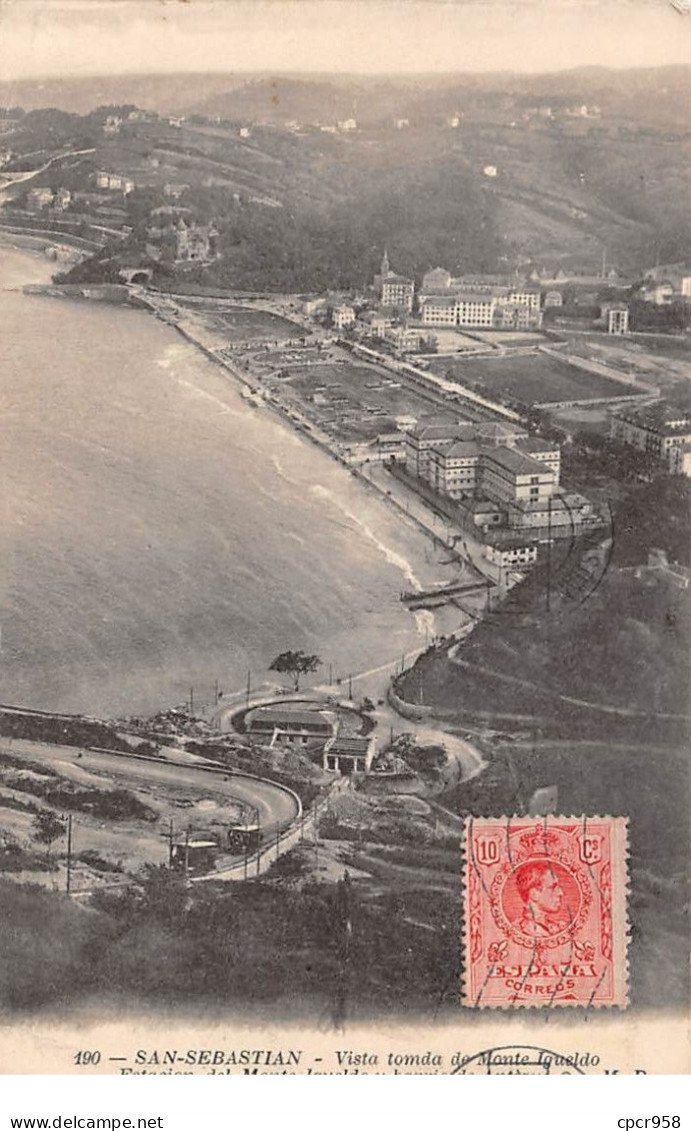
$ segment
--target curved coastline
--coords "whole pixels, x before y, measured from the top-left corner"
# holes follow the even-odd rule
[[[105,503],[112,497],[119,510],[105,528],[109,541],[119,533],[124,544],[131,539],[126,502],[121,499],[121,489],[130,490],[133,483],[132,474],[141,474],[137,463],[130,469],[127,463],[138,458],[137,441],[145,442],[145,455],[149,456],[149,435],[143,430],[142,415],[152,411],[151,459],[155,460],[172,403],[176,414],[171,420],[177,429],[189,429],[185,413],[189,415],[192,468],[198,481],[193,484],[195,492],[203,488],[203,518],[213,525],[205,525],[197,546],[189,547],[189,533],[184,524],[179,531],[180,553],[174,548],[172,558],[160,559],[166,570],[185,570],[188,558],[200,577],[208,573],[205,601],[195,610],[201,588],[191,577],[192,589],[186,584],[177,604],[171,595],[157,605],[157,591],[135,592],[131,609],[119,609],[130,593],[117,594],[125,583],[120,577],[120,559],[104,563],[89,558],[86,564],[95,574],[96,590],[105,583],[101,578],[108,564],[105,614],[113,631],[105,629],[82,648],[82,636],[98,618],[98,607],[91,607],[91,592],[84,592],[87,607],[82,610],[82,591],[70,601],[59,572],[57,597],[64,604],[64,614],[52,636],[41,618],[36,633],[23,611],[19,623],[12,607],[3,622],[3,645],[7,700],[50,709],[64,709],[111,717],[180,703],[191,682],[213,685],[214,676],[223,678],[223,686],[231,691],[242,682],[241,668],[253,668],[253,684],[260,682],[273,649],[282,646],[306,645],[321,653],[326,663],[334,662],[334,675],[395,667],[394,657],[417,650],[430,630],[429,618],[414,620],[398,601],[400,589],[411,586],[410,574],[427,583],[449,570],[432,559],[428,532],[423,530],[374,485],[364,480],[308,433],[295,428],[295,421],[281,410],[266,414],[247,405],[236,391],[243,386],[211,350],[200,350],[198,343],[179,333],[176,337],[186,343],[177,347],[159,333],[147,334],[143,322],[123,323],[124,318],[140,319],[144,311],[113,307],[108,309],[103,302],[79,305],[83,314],[65,316],[63,305],[59,314],[51,314],[43,299],[20,295],[12,296],[12,302],[40,303],[44,313],[39,315],[46,341],[51,337],[50,326],[60,326],[60,339],[67,330],[66,346],[61,340],[60,351],[86,342],[95,334],[100,341],[111,325],[108,361],[125,355],[145,381],[134,388],[135,375],[118,376],[114,383],[104,374],[114,390],[109,394],[115,422],[101,443],[99,420],[94,431],[88,431],[80,442],[85,460],[91,447],[94,456],[85,463],[81,455],[68,470],[70,478],[64,482],[65,466],[58,466],[47,481],[49,496],[65,487],[57,501],[58,510],[48,510],[58,540],[40,531],[36,547],[31,545],[29,536],[35,533],[23,526],[17,546],[12,546],[12,528],[6,528],[4,557],[12,583],[13,562],[19,593],[10,594],[15,606],[18,599],[27,605],[25,589],[31,588],[29,607],[38,581],[30,576],[35,562],[50,555],[59,568],[65,552],[82,554],[82,541],[96,538],[88,523],[94,508],[93,497],[84,503],[81,529],[73,530],[74,510],[82,500],[68,497],[74,483],[78,493],[82,490],[81,467],[88,468],[89,477],[99,476],[104,451],[108,456],[105,472],[118,471],[114,483],[103,483]],[[252,563],[253,549],[248,560],[241,552],[246,535],[228,544],[234,550],[232,570],[241,570],[229,591],[215,561],[209,563],[203,553],[207,542],[218,560],[219,538],[230,535],[235,521],[233,508],[247,503],[247,486],[241,490],[241,502],[222,488],[235,467],[254,482],[259,474],[256,461],[261,460],[261,478],[251,489],[261,492],[255,498],[253,521],[261,523],[256,532],[261,539],[262,520],[273,522],[265,554]],[[49,450],[53,443],[53,427],[59,434],[60,424],[52,418],[46,406],[40,362],[42,354],[39,340],[31,343],[33,353],[28,370],[34,369],[25,393],[39,398],[36,402],[39,424],[44,420],[52,432],[35,434],[33,413],[30,418],[31,428],[22,438],[23,447],[15,447],[15,457],[47,439]],[[4,280],[6,288],[20,290],[19,282],[47,280],[55,267],[32,251],[21,250],[22,264],[7,263],[9,278]],[[257,612],[264,622],[255,622],[259,638],[255,644],[255,631],[234,627],[250,618],[252,600],[256,608],[257,566],[266,562],[272,576],[265,601]],[[71,379],[65,387],[65,398],[72,403],[88,386],[86,377],[65,368]],[[6,387],[10,401],[23,414],[25,395],[20,375]],[[29,466],[16,471],[17,458],[8,465],[12,473],[8,481],[12,489],[15,473],[20,475],[20,487],[26,492],[34,481]],[[297,575],[292,567],[293,549],[290,555],[290,579],[281,576],[281,556],[287,546],[294,547],[300,569]],[[40,577],[42,600],[46,601],[55,582],[55,570],[45,577],[47,566]],[[60,396],[62,357],[57,356],[58,368],[50,378],[51,396]],[[130,557],[125,566],[126,581],[132,584],[132,574],[140,591],[146,589]],[[67,649],[74,628],[81,632],[75,643],[84,652],[79,664]],[[232,658],[236,641],[240,644],[230,682],[223,672],[228,666],[228,647]],[[270,546],[279,526],[283,548],[277,557]],[[162,548],[173,535],[155,528],[155,552],[163,536]],[[181,352],[196,344],[194,353],[205,356],[203,366],[195,365],[192,353]],[[138,662],[143,651],[147,666],[141,681],[137,681]],[[20,319],[16,327],[19,342],[28,332]],[[295,445],[308,438],[314,442],[304,448],[305,459]],[[124,449],[114,425],[126,427]],[[42,476],[48,473],[50,458],[37,465]],[[156,484],[162,473],[155,462],[145,473],[156,473]],[[226,649],[222,645],[220,628],[228,624]],[[125,656],[130,638],[134,649],[129,664]],[[141,423],[135,427],[130,411],[139,411]],[[249,605],[246,599],[245,575],[251,588]],[[75,422],[65,424],[70,442]],[[31,555],[28,563],[16,553],[16,549]],[[23,429],[23,422],[12,420],[12,429]],[[148,506],[139,501],[144,522]],[[50,657],[60,656],[60,668],[56,668]],[[197,537],[201,518],[197,519],[192,534]],[[313,578],[304,572],[310,559]],[[135,636],[127,636],[128,617]],[[254,647],[253,654],[246,654],[248,640]],[[196,494],[190,496],[189,506],[196,506]],[[61,462],[72,453],[60,450]],[[230,440],[232,447],[223,446],[223,435]],[[130,325],[132,338],[122,337]],[[214,378],[206,362],[213,361]],[[44,506],[51,508],[52,500],[47,496]],[[188,508],[184,495],[178,505]],[[153,649],[153,672],[148,657]],[[24,657],[16,651],[17,645],[26,652]],[[197,687],[195,700],[204,696]],[[171,470],[170,486],[177,482]],[[231,391],[227,396],[222,390],[225,385]],[[94,361],[96,377],[100,362]],[[27,656],[29,636],[32,652]],[[161,617],[174,617],[162,624]],[[187,491],[187,476],[181,485]],[[14,349],[8,339],[7,351]],[[51,604],[49,618],[55,614]],[[186,607],[191,595],[193,605]],[[181,674],[187,664],[190,671]],[[205,447],[209,455],[201,456]],[[328,453],[329,461],[321,462]]]

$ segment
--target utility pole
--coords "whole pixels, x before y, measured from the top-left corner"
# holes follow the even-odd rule
[[[349,680],[349,698],[352,702],[353,697],[352,688],[352,673],[350,673],[348,678]]]
[[[329,685],[330,687],[333,683],[333,665],[330,661],[329,666]]]
[[[246,698],[246,706],[249,707],[251,692],[251,672],[252,671],[248,670],[247,675]]]
[[[275,838],[276,856],[276,860],[280,859],[279,858],[280,852],[280,825],[277,825]]]
[[[546,595],[546,611],[550,613],[551,593],[552,548],[551,511],[551,504],[552,500],[550,495],[548,499],[547,554],[547,572]]]
[[[190,685],[190,715],[193,716],[194,714],[194,687]]]
[[[173,821],[174,819],[170,818],[169,823],[168,842],[169,840],[169,868],[172,868],[173,852],[174,830]]]
[[[189,830],[189,825],[186,830],[185,837],[184,864],[184,871],[185,879],[187,880],[189,872],[189,841],[190,837]]]
[[[317,809],[316,799],[313,804],[313,839],[315,854],[315,872],[318,872],[318,861],[319,861],[318,844]]]
[[[68,815],[67,834],[67,858],[66,881],[66,891],[69,895],[71,891],[72,857],[72,827],[73,819],[71,814]]]

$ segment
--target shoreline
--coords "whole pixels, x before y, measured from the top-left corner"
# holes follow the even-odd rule
[[[375,522],[373,530],[354,528],[355,539],[378,542],[381,551],[391,564],[405,575],[408,570],[421,574],[421,580],[410,586],[424,588],[449,572],[450,562],[438,562],[422,548],[426,543],[443,550],[439,557],[454,558],[453,569],[460,563],[460,555],[450,552],[448,546],[431,527],[412,514],[406,514],[400,501],[388,496],[385,489],[369,480],[356,468],[350,465],[325,437],[315,435],[280,404],[262,398],[261,405],[274,410],[274,416],[292,434],[312,440],[313,446],[325,453],[333,463],[350,473],[348,477],[360,487],[367,487],[367,497],[388,503],[386,510],[394,518],[380,544]],[[255,390],[259,386],[247,378],[234,365],[218,355],[193,324],[178,325],[154,308],[154,303],[136,302],[136,308],[152,313],[167,326],[176,326],[182,339],[199,350],[205,359],[215,363],[214,368],[236,392],[243,389]],[[386,691],[390,675],[394,674],[397,662],[392,655],[394,648],[380,649],[378,656],[368,640],[360,666],[353,666],[353,676],[363,694],[367,694],[367,687],[375,678],[382,694]],[[462,610],[452,607],[446,613],[446,626],[442,618],[432,627],[430,614],[426,612],[416,618],[408,614],[411,635],[418,643],[405,649],[409,660],[425,648],[429,639],[438,634],[448,635],[447,625],[452,621],[454,633],[466,630]],[[41,275],[50,277],[55,268],[35,247],[17,247],[18,241],[3,239],[1,243],[42,268]],[[67,703],[67,710],[107,718],[121,716],[121,709],[100,705],[95,710],[86,705]],[[60,709],[61,703],[48,703],[33,696],[16,696],[9,692],[8,699],[27,705],[26,710]],[[177,694],[169,697],[164,694],[151,707],[152,712],[180,701]],[[9,289],[23,290],[10,276]],[[357,507],[351,497],[347,504],[357,517]],[[36,282],[36,274],[31,271],[24,274],[24,281],[28,277]],[[21,280],[18,270],[12,265],[18,284]],[[375,677],[372,668],[378,668],[381,674]],[[148,299],[141,291],[137,298]],[[32,286],[28,293],[38,293]]]
[[[364,474],[358,467],[343,457],[333,440],[314,425],[301,419],[275,399],[266,397],[261,385],[252,381],[227,359],[220,356],[216,350],[202,341],[193,332],[191,326],[181,324],[179,320],[166,317],[148,297],[138,292],[137,296],[141,301],[140,308],[147,307],[159,320],[176,329],[185,340],[197,348],[212,362],[229,375],[233,382],[256,395],[255,407],[272,411],[294,431],[317,447],[348,472],[364,489],[384,502],[399,519],[404,519],[431,541],[435,549],[443,549],[459,566],[463,564],[463,556],[445,541],[416,515],[410,513],[389,493]]]

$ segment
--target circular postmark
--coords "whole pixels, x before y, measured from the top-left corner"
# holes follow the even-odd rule
[[[487,604],[481,609],[463,608],[467,615],[478,620],[501,623],[527,615],[549,615],[565,608],[584,604],[596,594],[610,568],[615,544],[615,534],[612,507],[608,504],[602,504],[599,524],[584,524],[581,511],[587,503],[579,496],[566,496],[559,498],[559,509],[554,512],[555,524],[542,529],[538,537],[526,534],[525,547],[534,546],[536,561],[510,561],[510,546],[523,547],[520,531],[513,531],[504,545],[500,538],[492,550],[498,562],[496,579],[492,588],[488,587]],[[461,539],[460,548],[475,571],[484,574],[486,566],[481,569],[474,559],[467,542]],[[516,585],[521,576],[525,582]]]
[[[508,1074],[535,1075],[587,1074],[588,1070],[595,1070],[599,1063],[599,1057],[588,1052],[567,1054],[550,1051],[539,1046],[523,1045],[507,1045],[493,1047],[474,1053],[467,1054],[457,1053],[452,1057],[452,1075],[504,1075]]]

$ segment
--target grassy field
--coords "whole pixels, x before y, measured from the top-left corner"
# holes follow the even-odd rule
[[[479,385],[487,394],[504,396],[529,405],[550,402],[579,401],[628,395],[631,390],[624,384],[572,367],[566,362],[542,355],[466,361],[440,360],[431,365],[435,372],[469,386]]]
[[[217,316],[221,327],[231,340],[245,341],[254,339],[261,340],[281,341],[303,337],[307,331],[295,323],[271,313],[238,307],[225,311]]]
[[[281,381],[282,392],[289,386],[295,391],[301,401],[309,404],[310,415],[321,424],[337,418],[338,434],[370,438],[395,427],[395,416],[414,416],[419,422],[431,419],[451,422],[459,418],[458,410],[450,411],[419,395],[384,371],[347,362],[333,363],[288,368],[288,378]],[[326,403],[316,407],[310,400],[316,391],[326,398]]]

